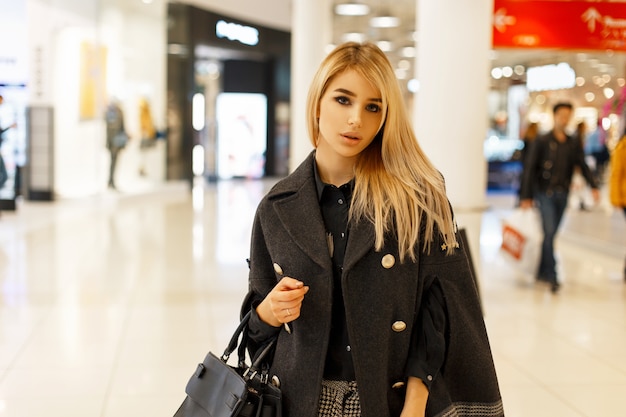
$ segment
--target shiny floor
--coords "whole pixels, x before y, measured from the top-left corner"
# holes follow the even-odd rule
[[[0,417],[107,417],[172,416],[184,396],[184,385],[207,351],[221,352],[237,321],[239,304],[246,290],[248,240],[254,208],[271,182],[236,181],[195,187],[191,190],[183,184],[170,184],[137,194],[111,192],[88,199],[47,203],[21,202],[17,211],[0,214]],[[511,195],[489,195],[487,210],[458,214],[460,226],[467,228],[480,282],[484,311],[502,391],[507,417],[601,417],[626,415],[626,284],[622,278],[626,248],[626,223],[622,213],[611,211],[605,204],[590,211],[568,210],[557,245],[563,289],[556,295],[514,270],[499,252],[501,221],[510,215],[515,200]]]

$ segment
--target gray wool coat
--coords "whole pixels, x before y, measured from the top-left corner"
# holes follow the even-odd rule
[[[433,376],[427,409],[427,416],[503,416],[502,405],[490,349],[477,294],[465,250],[461,247],[452,255],[447,256],[441,242],[433,242],[430,254],[421,253],[416,262],[399,260],[397,241],[389,235],[381,251],[374,249],[375,232],[372,223],[361,221],[350,224],[342,278],[346,317],[363,417],[399,417],[403,406],[407,379],[405,369],[425,282],[439,279],[445,300],[447,322],[445,362],[438,375]],[[326,241],[326,232],[317,197],[313,166],[314,151],[295,172],[275,185],[259,204],[253,225],[250,260],[249,291],[242,309],[243,313],[258,305],[284,275],[303,281],[310,289],[303,302],[300,317],[291,323],[292,333],[280,330],[270,373],[280,380],[283,397],[283,409],[285,417],[316,417],[330,330],[333,276],[331,259]]]

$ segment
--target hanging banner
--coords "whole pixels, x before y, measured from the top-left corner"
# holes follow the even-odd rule
[[[494,0],[493,33],[493,46],[505,48],[552,48],[586,50],[619,50],[626,51],[626,4],[622,2],[607,2],[574,0],[566,1],[544,0]]]

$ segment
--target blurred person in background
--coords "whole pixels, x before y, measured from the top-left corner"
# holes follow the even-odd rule
[[[609,185],[610,189],[610,200],[612,205],[622,210],[626,216],[626,130],[617,144],[611,156]],[[625,262],[624,271],[624,278],[626,281],[626,264]]]
[[[568,135],[566,129],[573,113],[573,107],[571,103],[557,103],[553,108],[554,128],[545,135],[540,136],[535,140],[528,153],[521,186],[520,203],[520,208],[531,208],[535,202],[539,210],[542,222],[543,238],[540,264],[536,277],[538,281],[548,283],[553,294],[559,290],[560,284],[557,277],[556,264],[554,253],[554,240],[563,215],[568,203],[570,187],[575,167],[579,167],[583,176],[591,187],[594,201],[599,202],[599,193],[596,181],[585,161],[583,149],[578,139]]]
[[[153,147],[156,142],[157,131],[156,131],[151,113],[149,102],[144,98],[142,98],[139,103],[139,120],[141,140],[140,141],[141,159],[139,173],[141,176],[145,176],[147,172],[146,167],[146,157],[145,153],[147,149]]]
[[[523,147],[521,151],[520,159],[523,165],[528,154],[528,151],[539,133],[539,126],[537,122],[531,122],[528,126],[524,134],[522,139],[523,143]]]
[[[107,107],[105,115],[106,129],[106,146],[110,153],[110,165],[108,186],[113,189],[116,189],[115,174],[119,154],[124,147],[126,146],[128,139],[124,126],[124,114],[117,100],[112,99]]]
[[[593,167],[592,171],[598,184],[602,184],[604,180],[604,175],[606,166],[609,161],[610,157],[606,142],[607,138],[607,133],[602,124],[602,118],[598,118],[597,124],[597,128],[589,134],[584,144],[584,152],[592,158],[593,158]]]
[[[523,147],[519,153],[519,160],[521,163],[522,168],[521,171],[521,176],[523,179],[523,174],[525,167],[525,161],[528,155],[528,152],[532,144],[538,135],[539,131],[539,126],[537,122],[531,122],[527,127],[522,138],[523,143]],[[518,199],[521,192],[521,177],[520,179],[520,187],[518,191]]]
[[[585,179],[581,173],[580,167],[575,166],[571,184],[571,189],[570,204],[575,207],[583,211],[589,210],[589,205],[588,198],[589,193]],[[580,146],[584,148],[586,142],[587,132],[587,127],[585,121],[581,121],[576,125],[576,129],[573,135],[574,139],[578,140]]]
[[[17,126],[16,123],[13,123],[5,127],[0,124],[0,189],[2,188],[8,179],[8,173],[1,153],[1,149],[4,139],[4,135],[6,131]],[[4,104],[4,99],[2,95],[0,95],[0,107]],[[0,123],[2,122],[0,119]]]

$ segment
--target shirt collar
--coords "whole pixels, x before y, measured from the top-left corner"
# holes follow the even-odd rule
[[[324,189],[328,186],[334,186],[323,182],[319,174],[316,161],[314,161],[313,166],[316,185],[316,189],[318,198],[318,201],[321,201]],[[349,186],[350,194],[354,187],[354,178],[345,184],[338,188],[341,188],[347,185]]]

